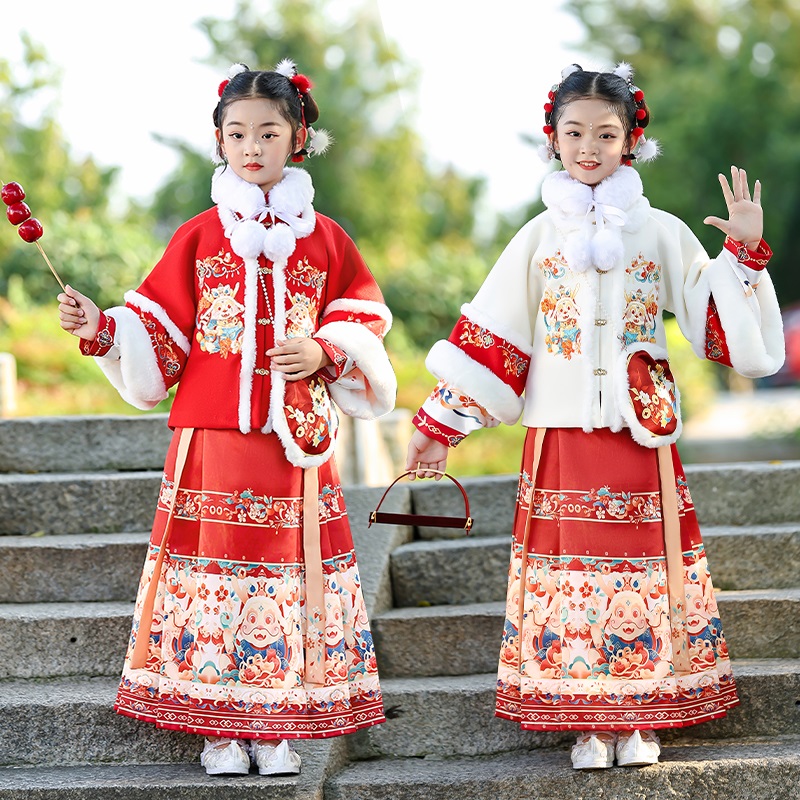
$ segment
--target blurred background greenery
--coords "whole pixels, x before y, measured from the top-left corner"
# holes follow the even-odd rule
[[[314,94],[323,112],[321,125],[334,131],[336,144],[324,158],[305,163],[315,182],[318,210],[340,222],[355,240],[376,275],[396,322],[386,342],[401,384],[398,406],[415,409],[434,383],[422,364],[433,341],[448,334],[463,302],[468,301],[515,230],[542,208],[538,202],[495,217],[489,226],[481,219],[482,179],[429,165],[418,133],[394,111],[398,90],[413,93],[419,75],[371,14],[354,9],[350,20],[331,20],[323,0],[274,0],[270,15],[254,13],[252,2],[241,0],[232,19],[206,18],[199,23],[212,48],[211,62],[223,73],[232,61],[270,66],[289,53],[315,81]],[[633,60],[652,112],[653,128],[668,145],[669,156],[648,166],[644,184],[651,203],[691,222],[723,211],[716,175],[722,165],[747,162],[750,174],[763,180],[769,209],[766,235],[776,254],[770,269],[783,307],[800,301],[800,278],[794,266],[794,240],[800,227],[800,3],[796,0],[567,0],[566,7],[582,25],[584,40],[578,44],[590,61]],[[70,282],[105,307],[118,304],[124,291],[137,285],[157,259],[171,233],[183,221],[208,207],[209,157],[179,140],[165,140],[181,157],[175,171],[166,177],[151,203],[130,202],[121,213],[109,203],[116,170],[76,156],[47,107],[35,123],[22,123],[21,106],[59,84],[58,70],[38,42],[25,37],[24,70],[0,57],[0,178],[22,182],[47,230],[44,242],[53,261],[63,265]],[[120,400],[91,361],[78,355],[75,341],[58,328],[53,302],[55,283],[32,250],[6,227],[0,236],[0,352],[13,352],[19,368],[19,415],[137,412]],[[450,467],[462,473],[516,471],[522,428],[505,428],[480,434],[454,454]],[[728,386],[730,376],[716,365],[696,360],[671,324],[670,341],[687,417]],[[711,253],[720,248],[717,230],[692,225]],[[543,98],[513,98],[537,109]],[[537,128],[529,139],[532,147],[542,142]]]

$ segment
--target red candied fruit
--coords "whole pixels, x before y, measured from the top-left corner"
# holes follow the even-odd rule
[[[22,201],[8,206],[6,213],[8,220],[13,225],[18,225],[28,220],[31,216],[31,211],[28,205]]]
[[[23,240],[29,243],[32,243],[38,240],[43,234],[43,227],[37,218],[30,218],[21,224],[18,229],[18,233]]]
[[[5,204],[10,206],[11,205],[22,202],[25,198],[25,193],[21,185],[15,182],[11,182],[3,185],[0,191],[0,196]]]

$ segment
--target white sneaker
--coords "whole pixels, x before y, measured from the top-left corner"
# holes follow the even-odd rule
[[[658,763],[660,752],[660,741],[655,732],[648,730],[642,731],[637,730],[619,734],[616,749],[617,766],[644,766]]]
[[[614,759],[615,734],[608,732],[596,733],[583,733],[578,736],[577,743],[572,747],[571,758],[574,769],[599,769],[612,767]]]
[[[258,767],[259,775],[288,775],[300,773],[301,758],[287,740],[281,740],[277,747],[260,740],[252,740],[250,748],[251,757],[253,765]]]
[[[227,774],[248,774],[250,767],[250,759],[246,750],[238,740],[224,738],[213,740],[206,739],[199,761],[209,775]]]

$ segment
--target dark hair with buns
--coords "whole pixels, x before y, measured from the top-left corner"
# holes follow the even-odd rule
[[[575,70],[565,77],[553,92],[550,104],[553,108],[545,113],[545,123],[554,130],[567,105],[573,101],[585,99],[600,99],[608,102],[613,111],[623,123],[626,139],[629,139],[635,128],[644,129],[649,124],[650,114],[642,93],[627,80],[613,72],[584,71],[579,65],[574,64]]]
[[[299,128],[310,126],[319,119],[319,108],[309,92],[300,93],[293,82],[283,74],[274,71],[254,70],[248,68],[230,79],[225,86],[213,114],[213,120],[215,127],[221,130],[227,108],[235,101],[252,98],[261,98],[274,102],[282,115],[292,127],[293,135]]]

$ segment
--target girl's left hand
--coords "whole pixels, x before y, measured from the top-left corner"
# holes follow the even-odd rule
[[[731,166],[732,190],[725,176],[720,174],[719,179],[729,216],[728,221],[709,215],[703,223],[715,226],[728,236],[754,250],[761,241],[763,232],[763,212],[760,204],[761,188],[760,180],[754,183],[752,201],[745,170]]]
[[[275,342],[277,346],[267,351],[266,355],[271,358],[271,370],[283,373],[286,380],[295,381],[308,377],[324,367],[332,363],[327,355],[318,342],[312,338],[296,337],[288,340]]]

